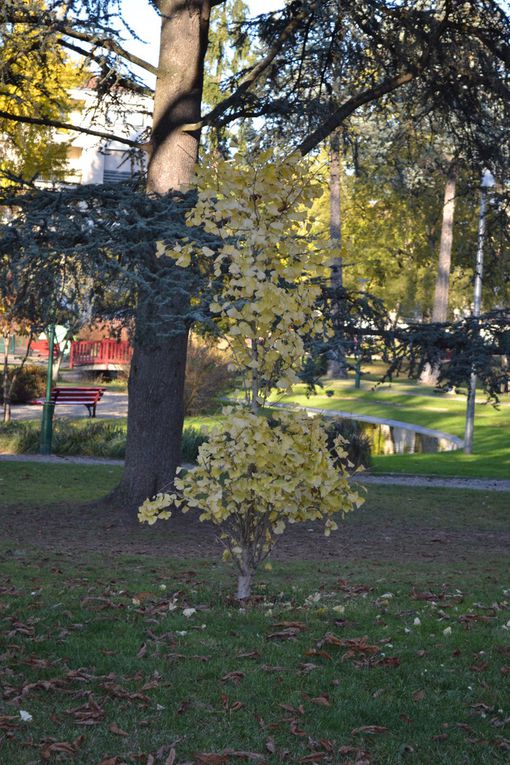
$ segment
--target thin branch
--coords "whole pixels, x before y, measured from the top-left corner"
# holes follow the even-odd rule
[[[13,115],[0,109],[0,119],[4,119],[20,123],[44,126],[84,133],[102,138],[106,140],[119,142],[135,148],[143,148],[144,144],[119,136],[92,129],[74,125],[56,120],[43,118],[31,117],[23,115]]]
[[[417,72],[405,72],[382,82],[378,85],[363,91],[345,102],[337,109],[316,129],[305,138],[297,148],[297,150],[303,157],[307,154],[341,125],[343,121],[362,105],[378,99],[384,95],[391,92],[412,81],[417,76]]]
[[[116,75],[116,81],[121,87],[143,96],[152,98],[154,95],[154,90],[131,79],[122,75]],[[97,55],[91,52],[62,38],[57,41],[63,46],[77,53],[87,59],[94,61],[103,68],[108,66],[108,61],[105,56]]]
[[[90,44],[108,50],[122,58],[154,75],[157,75],[157,67],[128,51],[113,39],[99,35],[80,31],[65,25],[57,19],[53,18],[47,14],[43,16],[28,16],[12,14],[12,16],[6,13],[2,19],[4,23],[32,25],[36,27],[46,26],[52,32],[58,33]]]

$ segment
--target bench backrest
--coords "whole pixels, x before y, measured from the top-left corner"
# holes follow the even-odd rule
[[[101,398],[105,390],[104,388],[94,387],[66,387],[64,388],[56,387],[52,389],[51,398],[52,402],[85,403],[83,404],[93,403],[97,403]]]

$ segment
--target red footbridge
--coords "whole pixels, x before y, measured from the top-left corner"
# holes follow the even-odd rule
[[[73,341],[71,344],[69,364],[71,369],[78,367],[87,367],[92,369],[113,370],[124,367],[130,363],[132,355],[132,348],[127,341],[119,341],[108,339],[109,340],[91,341]]]

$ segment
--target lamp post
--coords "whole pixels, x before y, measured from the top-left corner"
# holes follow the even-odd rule
[[[43,407],[41,425],[40,454],[51,454],[52,446],[52,434],[53,416],[55,405],[51,398],[53,367],[53,358],[55,339],[55,323],[50,324],[48,340],[49,348],[49,352],[46,387],[46,395]]]
[[[477,247],[474,286],[473,317],[479,318],[481,311],[483,268],[483,251],[485,236],[485,224],[488,192],[495,184],[495,179],[487,168],[482,175],[480,191],[480,206]],[[467,455],[472,453],[473,441],[475,406],[477,376],[473,367],[469,380],[468,389],[464,444],[464,451]]]

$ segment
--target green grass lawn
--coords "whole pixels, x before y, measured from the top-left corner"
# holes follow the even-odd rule
[[[4,546],[0,556],[1,630],[5,638],[0,655],[3,699],[0,703],[0,758],[10,765],[65,761],[86,765],[96,765],[109,757],[108,763],[281,763],[353,763],[360,760],[380,765],[403,762],[490,765],[508,762],[508,678],[510,659],[508,592],[504,585],[502,560],[470,568],[364,564],[279,564],[258,579],[256,604],[240,609],[230,597],[231,582],[227,570],[213,562],[123,558],[75,560],[46,553],[20,557]],[[20,712],[30,714],[30,721],[22,722]]]
[[[292,402],[301,405],[394,419],[444,431],[463,438],[464,432],[466,401],[465,397],[444,393],[437,393],[415,383],[399,382],[374,388],[372,383],[364,382],[361,390],[355,390],[352,380],[326,382],[324,390],[319,390],[318,395],[307,397],[302,386],[296,386],[293,394],[279,399],[284,402]],[[433,454],[374,456],[374,473],[388,472],[467,476],[493,478],[510,478],[510,407],[508,399],[503,400],[499,410],[479,399],[477,403],[473,455],[466,455],[459,451]],[[325,391],[329,391],[333,394],[329,397]]]
[[[256,578],[254,603],[242,608],[232,598],[234,582],[231,570],[215,559],[177,560],[168,541],[168,554],[124,553],[121,539],[102,551],[39,548],[37,527],[31,544],[14,543],[4,535],[0,547],[0,763],[15,765],[71,762],[80,765],[168,765],[312,763],[390,765],[395,763],[473,765],[509,763],[510,599],[509,554],[489,556],[473,542],[462,555],[431,559],[421,552],[421,539],[439,533],[438,547],[445,550],[443,536],[490,534],[495,540],[508,530],[508,494],[383,486],[369,488],[366,505],[345,522],[362,527],[348,560],[341,557],[276,562]],[[0,463],[0,504],[17,515],[46,503],[41,522],[110,490],[121,473],[118,467]],[[376,540],[399,529],[417,555],[390,561],[379,555],[365,556],[368,530]],[[88,509],[76,512],[90,531]]]

